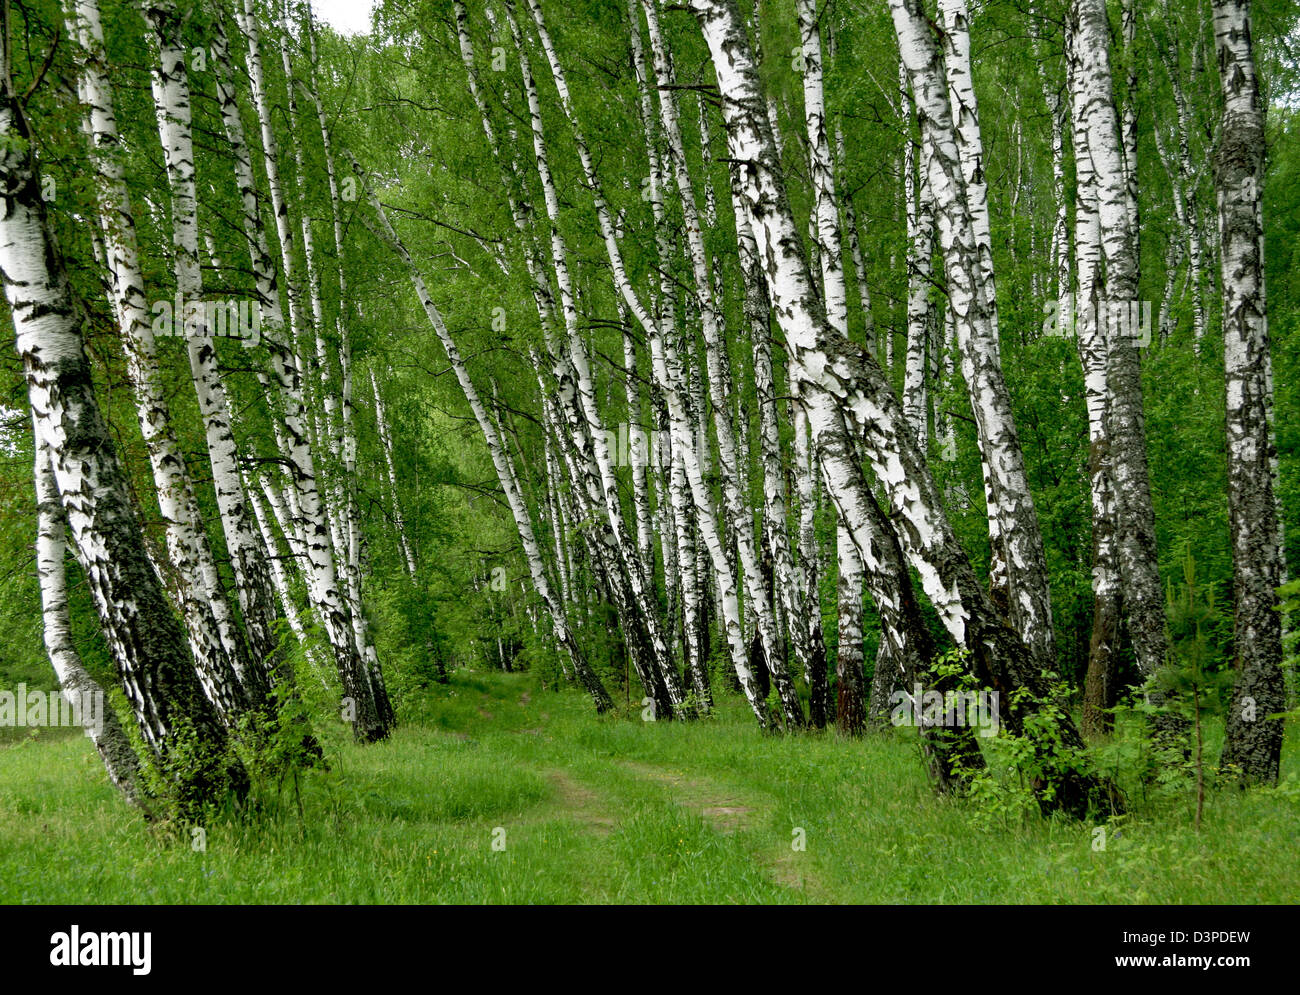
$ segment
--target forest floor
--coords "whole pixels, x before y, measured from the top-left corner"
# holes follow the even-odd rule
[[[928,785],[914,738],[892,731],[851,742],[830,734],[763,736],[738,701],[726,701],[713,718],[693,723],[641,722],[638,706],[598,719],[578,693],[540,691],[531,676],[463,673],[409,701],[391,741],[367,748],[351,745],[341,724],[321,728],[333,769],[303,776],[299,788],[262,786],[268,810],[257,819],[219,820],[178,840],[149,827],[114,795],[89,741],[74,731],[45,730],[0,744],[0,903],[801,903],[1292,903],[1300,900],[1300,760],[1295,723],[1289,729],[1283,788],[1248,792],[1227,788],[1210,791],[1200,833],[1192,828],[1193,787],[1189,782],[1130,795],[1131,813],[1108,826],[1041,818],[936,797]]]

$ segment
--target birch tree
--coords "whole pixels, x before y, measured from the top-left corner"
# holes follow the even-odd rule
[[[1249,0],[1217,0],[1213,5],[1215,43],[1224,105],[1215,160],[1220,235],[1230,517],[1233,556],[1235,681],[1228,711],[1222,762],[1251,782],[1274,783],[1278,779],[1284,720],[1272,717],[1285,709],[1280,612],[1276,591],[1283,579],[1281,540],[1274,489],[1275,442],[1271,414],[1271,362],[1264,283],[1264,242],[1261,207],[1265,168],[1264,110],[1256,73]]]
[[[221,99],[225,129],[236,153],[234,162],[243,210],[243,224],[268,328],[263,337],[268,341],[282,408],[282,450],[288,459],[294,502],[293,530],[301,543],[309,589],[333,651],[355,737],[366,743],[386,738],[394,722],[393,710],[376,668],[369,667],[357,649],[347,601],[341,591],[310,443],[307,409],[303,397],[303,366],[296,346],[302,339],[301,287],[297,277],[295,238],[279,174],[279,145],[273,128],[260,51],[260,35],[252,0],[243,0],[243,7],[237,9],[241,30],[247,40],[249,77],[262,137],[263,157],[285,277],[290,339],[284,342],[285,327],[274,266],[268,254],[237,102],[230,80],[228,45],[219,22],[214,31],[214,60],[227,89]]]
[[[205,689],[226,724],[233,727],[250,700],[249,688],[261,682],[250,672],[242,633],[236,627],[201,518],[188,468],[177,439],[159,365],[152,318],[146,299],[135,225],[111,91],[98,0],[77,0],[68,7],[68,30],[81,58],[78,92],[88,111],[88,136],[92,144],[98,206],[113,297],[113,310],[120,323],[137,416],[149,456],[160,511],[164,520],[169,564],[177,573],[176,587],[194,661]],[[172,316],[172,320],[186,323],[186,316]]]
[[[36,556],[41,596],[44,643],[63,696],[79,718],[101,758],[111,782],[133,806],[144,806],[147,802],[139,761],[128,737],[103,689],[86,670],[73,639],[68,604],[65,567],[67,519],[60,500],[51,465],[51,453],[38,434],[35,438],[35,483],[37,518]]]
[[[952,637],[971,650],[979,677],[1007,690],[1023,686],[1041,696],[1044,688],[1025,646],[1003,624],[977,584],[967,558],[954,539],[924,459],[905,429],[899,404],[874,358],[834,333],[812,289],[812,280],[785,194],[784,183],[749,42],[735,0],[692,0],[690,8],[701,24],[721,89],[731,157],[745,164],[745,204],[762,255],[770,260],[772,302],[785,332],[792,363],[798,364],[830,494],[871,574],[878,562],[871,542],[870,509],[874,502],[860,465],[841,442],[843,412],[848,414],[861,438],[872,469],[887,494],[911,562]],[[1036,748],[1060,780],[1060,789],[1041,803],[1081,814],[1098,782],[1061,762],[1056,750],[1075,748],[1082,743],[1072,722],[1062,721],[1056,743],[1040,742]],[[1022,729],[1026,711],[1012,707],[1006,721],[1013,728]]]
[[[37,451],[47,454],[59,497],[99,620],[142,739],[153,760],[164,766],[180,757],[182,741],[190,737],[187,762],[172,767],[179,811],[189,816],[227,790],[242,798],[249,786],[243,766],[226,754],[227,740],[215,707],[205,694],[188,652],[188,643],[147,555],[125,472],[97,400],[81,330],[82,316],[72,298],[65,267],[50,232],[30,133],[10,75],[8,10],[0,24],[5,42],[0,50],[0,135],[5,141],[0,159],[0,184],[6,192],[6,209],[0,217],[0,275],[13,316],[17,353],[22,363],[35,426]]]
[[[1118,556],[1125,613],[1139,668],[1144,676],[1151,676],[1164,664],[1166,651],[1164,591],[1159,577],[1147,453],[1139,345],[1132,329],[1107,330],[1106,359],[1106,382],[1110,400],[1106,415],[1115,487]],[[1110,64],[1110,32],[1103,0],[1072,0],[1067,25],[1068,58],[1077,90],[1074,101],[1076,160],[1081,158],[1080,143],[1084,141],[1095,187],[1101,258],[1105,267],[1104,291],[1095,291],[1096,308],[1083,311],[1082,326],[1110,312],[1112,304],[1126,309],[1138,301],[1137,234],[1131,229],[1127,191]]]
[[[1003,563],[1006,574],[1005,600],[1009,619],[1027,643],[1038,667],[1050,671],[1056,666],[1049,579],[1039,524],[1002,368],[982,148],[969,60],[969,36],[963,3],[953,0],[945,6],[947,60],[942,59],[937,41],[919,0],[891,0],[890,9],[920,122],[924,174],[934,200],[939,242],[942,250],[962,372],[968,388],[981,452],[993,550],[991,576],[996,602],[1003,601],[999,588]]]
[[[239,469],[240,460],[227,393],[218,371],[216,343],[205,323],[193,323],[199,327],[186,328],[187,352],[204,425],[213,483],[254,668],[245,683],[256,700],[264,696],[267,683],[260,671],[273,680],[289,675],[277,650],[275,601],[264,548],[259,543],[242,488]],[[181,16],[172,2],[146,2],[144,14],[155,38],[160,58],[152,80],[166,167],[172,190],[173,252],[176,288],[183,301],[199,301],[204,291],[199,257],[197,200],[189,86]]]

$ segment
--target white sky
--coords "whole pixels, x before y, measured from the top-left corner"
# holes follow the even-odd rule
[[[312,8],[319,19],[331,25],[334,29],[342,34],[368,33],[370,29],[371,15],[375,0],[311,0]]]

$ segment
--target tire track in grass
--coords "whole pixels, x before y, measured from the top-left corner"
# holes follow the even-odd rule
[[[551,801],[542,807],[547,816],[569,820],[591,836],[600,847],[626,822],[629,809],[617,782],[595,781],[607,771],[630,787],[648,782],[661,788],[664,802],[700,817],[712,833],[734,840],[763,871],[767,879],[805,899],[828,901],[834,900],[801,852],[794,852],[778,833],[774,841],[766,828],[776,807],[776,799],[678,767],[604,756],[553,734],[547,715],[531,715],[532,721],[509,733],[506,740],[527,740],[529,745],[511,753],[543,774],[555,791]],[[517,703],[528,714],[531,701],[525,693]],[[574,766],[589,768],[579,775]],[[565,763],[563,768],[554,765],[557,760]],[[580,749],[582,757],[573,756]]]
[[[831,901],[831,895],[811,868],[802,851],[794,851],[785,844],[786,849],[773,852],[758,842],[763,823],[768,821],[776,805],[772,799],[757,799],[743,793],[733,786],[723,785],[712,779],[637,761],[618,761],[619,766],[639,777],[658,782],[668,787],[670,800],[680,807],[698,814],[720,835],[731,836],[749,831],[753,831],[753,843],[746,847],[776,883],[815,901]],[[762,847],[756,851],[753,844]]]

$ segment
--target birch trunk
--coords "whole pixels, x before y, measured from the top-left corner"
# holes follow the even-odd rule
[[[722,92],[730,155],[745,165],[744,200],[762,257],[769,259],[773,304],[785,331],[790,358],[798,367],[830,495],[870,573],[876,558],[871,541],[871,494],[856,454],[838,442],[835,420],[851,416],[873,470],[885,489],[909,556],[942,620],[958,643],[970,648],[977,677],[1001,691],[1007,726],[1019,734],[1034,705],[1012,701],[1011,690],[1023,687],[1040,697],[1045,690],[1027,649],[1001,621],[976,582],[969,562],[952,534],[924,459],[903,427],[900,405],[872,356],[835,334],[812,290],[812,280],[789,206],[750,46],[735,0],[691,0],[690,7],[701,23]],[[1069,718],[1061,720],[1052,737],[1035,741],[1036,752],[1055,788],[1040,795],[1041,806],[1083,815],[1093,790],[1108,786],[1100,779],[1073,771],[1057,750],[1078,748],[1083,743]]]
[[[1162,11],[1170,21],[1169,42],[1160,52],[1168,73],[1176,110],[1178,156],[1173,193],[1175,216],[1187,247],[1189,265],[1187,279],[1191,289],[1194,343],[1199,353],[1205,335],[1206,323],[1203,293],[1204,277],[1204,255],[1197,198],[1200,177],[1198,171],[1193,168],[1190,141],[1192,128],[1188,103],[1184,87],[1177,32],[1166,2]],[[1125,124],[1126,149],[1128,144],[1128,123],[1126,115]]]
[[[625,309],[620,306],[620,323],[623,327],[622,341],[623,347],[625,397],[628,414],[629,456],[631,464],[633,499],[638,551],[641,560],[653,571],[655,557],[649,498],[647,469],[649,461],[649,453],[638,446],[634,452],[631,432],[636,429],[646,441],[648,449],[648,438],[642,430],[642,409],[636,345],[628,324]]]
[[[1118,557],[1117,510],[1109,420],[1110,392],[1107,376],[1109,353],[1105,326],[1094,320],[1076,320],[1076,309],[1086,315],[1095,315],[1102,299],[1101,235],[1096,175],[1088,145],[1083,82],[1073,67],[1067,67],[1069,98],[1071,103],[1076,172],[1075,246],[1078,288],[1076,297],[1058,301],[1058,313],[1072,324],[1082,368],[1089,437],[1088,464],[1092,534],[1092,567],[1093,619],[1084,692],[1082,730],[1085,737],[1093,741],[1110,731],[1114,721],[1106,710],[1115,705],[1118,697],[1117,670],[1122,606]]]
[[[928,440],[926,378],[927,352],[931,320],[930,286],[935,237],[933,200],[924,169],[918,182],[914,166],[915,154],[914,147],[909,137],[904,156],[904,178],[908,228],[907,271],[908,275],[907,322],[903,402],[905,416],[921,452],[926,451]],[[1002,560],[999,554],[991,563],[991,573],[996,575]],[[991,534],[991,543],[996,550],[999,545]],[[997,527],[991,517],[990,530]],[[1000,583],[994,578],[995,590]]]
[[[318,262],[311,216],[307,202],[307,183],[302,141],[300,137],[296,79],[290,49],[291,35],[287,1],[279,8],[279,47],[287,97],[287,128],[294,167],[293,188],[297,203],[310,316],[310,328],[295,326],[295,342],[307,337],[311,341],[299,348],[311,348],[311,376],[305,387],[315,433],[315,451],[327,453],[329,458],[317,464],[321,486],[321,508],[330,537],[334,562],[344,587],[354,642],[373,682],[382,680],[364,618],[357,620],[355,611],[359,608],[359,578],[351,578],[347,565],[349,545],[344,517],[342,485],[338,478],[342,459],[338,395],[332,386],[331,366],[323,335],[326,322],[322,290],[323,281]],[[327,177],[333,181],[333,162],[327,151],[326,159]],[[337,215],[336,197],[330,204]],[[347,296],[344,283],[340,300]],[[314,398],[321,410],[311,403]]]
[[[1139,232],[1138,161],[1138,77],[1136,59],[1137,13],[1135,0],[1121,0],[1121,30],[1123,59],[1125,67],[1125,87],[1121,128],[1124,159],[1125,199],[1129,228],[1135,235]],[[1134,251],[1139,254],[1137,262],[1140,270],[1140,238]]]
[[[206,696],[187,652],[187,642],[149,560],[130,496],[129,483],[92,388],[93,378],[66,272],[50,233],[32,148],[34,144],[10,80],[6,44],[0,74],[4,89],[0,102],[0,185],[5,191],[5,209],[0,217],[0,274],[13,317],[17,353],[23,365],[35,425],[37,451],[47,452],[63,508],[104,634],[144,742],[155,760],[165,763],[176,755],[181,740],[193,736],[191,761],[174,775],[181,815],[195,816],[204,802],[216,800],[225,789],[242,799],[249,786],[243,766],[226,755],[227,740],[215,707]],[[0,26],[8,36],[7,15]]]
[[[1051,121],[1052,199],[1056,207],[1051,239],[1051,259],[1054,284],[1054,297],[1060,311],[1065,311],[1070,304],[1072,314],[1069,207],[1066,197],[1065,178],[1065,134],[1069,97],[1063,99],[1056,81],[1048,76],[1047,65],[1048,53],[1036,26],[1037,22],[1031,17],[1030,23],[1034,41],[1038,78]]]
[[[843,204],[850,254],[863,320],[863,347],[873,350],[876,346],[875,326],[865,260],[861,247],[861,237],[852,195],[846,191],[843,200]],[[846,157],[841,122],[836,121],[836,148],[837,160],[841,173],[845,168]]]
[[[1050,584],[1042,538],[1001,364],[989,215],[977,105],[970,68],[970,36],[964,0],[943,0],[945,60],[942,56],[920,0],[890,0],[891,11],[921,123],[924,170],[933,195],[963,376],[968,386],[982,458],[993,551],[991,579],[997,604],[1003,562],[1006,570],[1006,598],[1009,620],[1023,637],[1040,669],[1054,670],[1056,666]]]
[[[863,684],[863,662],[862,591],[864,570],[862,560],[847,530],[840,524],[837,528],[838,583],[838,628],[836,724],[842,734],[860,735],[865,725],[865,706]]]
[[[98,205],[116,314],[119,319],[138,419],[147,450],[165,531],[168,555],[176,573],[182,613],[199,677],[223,720],[231,728],[252,699],[245,681],[252,681],[242,635],[235,625],[200,516],[188,470],[172,426],[171,413],[157,359],[152,319],[146,302],[133,214],[125,177],[97,0],[76,0],[68,9],[68,32],[82,59],[77,89],[88,110]],[[172,317],[184,323],[185,315]]]
[[[327,691],[332,690],[325,677],[325,662],[322,658],[318,644],[311,639],[307,630],[308,622],[293,596],[289,575],[285,568],[278,542],[271,527],[272,515],[267,509],[263,497],[255,487],[247,484],[247,491],[261,540],[266,551],[273,585],[284,616],[294,636],[301,647],[322,685]]]
[[[1222,764],[1238,770],[1247,782],[1273,784],[1278,778],[1285,720],[1272,717],[1286,708],[1282,661],[1282,622],[1276,590],[1283,580],[1281,536],[1274,489],[1276,446],[1271,419],[1270,348],[1264,287],[1264,243],[1261,206],[1265,169],[1264,108],[1256,75],[1249,0],[1215,0],[1213,6],[1215,39],[1224,107],[1215,162],[1220,231],[1227,425],[1227,444],[1234,573],[1234,639],[1236,676],[1226,725]]]
[[[721,319],[713,293],[698,210],[687,163],[674,87],[676,82],[666,44],[661,32],[656,0],[646,0],[644,4],[660,95],[661,118],[684,217],[688,250],[700,309],[710,395],[724,499],[724,528],[734,539],[747,604],[752,608],[766,668],[780,697],[785,722],[794,729],[804,725],[803,707],[785,666],[774,617],[754,545],[752,516],[743,503],[741,468],[731,414],[728,363],[721,335]],[[536,13],[540,11],[535,0],[530,0]]]
[[[807,603],[799,594],[806,587],[795,569],[787,517],[787,493],[783,467],[776,378],[773,364],[770,303],[754,236],[745,214],[739,166],[729,162],[731,197],[736,219],[739,260],[745,292],[743,309],[751,341],[755,390],[759,411],[759,449],[763,480],[763,535],[773,563],[774,585],[780,600],[795,660],[812,690],[815,686],[810,677],[825,668],[820,609],[809,617]],[[809,476],[805,455],[796,472]],[[817,716],[813,713],[809,719],[816,725]]]
[[[1159,577],[1145,435],[1140,359],[1137,342],[1131,334],[1109,334],[1107,346],[1107,385],[1111,402],[1107,414],[1117,510],[1116,520],[1123,600],[1138,667],[1144,676],[1151,677],[1165,662],[1166,648],[1164,591]],[[1120,135],[1113,95],[1109,53],[1110,35],[1104,0],[1073,0],[1068,23],[1069,58],[1079,92],[1076,101],[1076,146],[1082,130],[1095,179],[1102,255],[1106,276],[1105,291],[1095,293],[1100,313],[1110,310],[1105,305],[1136,303],[1138,295],[1137,234],[1130,228]]]
[[[304,32],[309,44],[308,82],[302,88],[315,110],[321,136],[328,187],[339,296],[334,325],[338,339],[340,394],[336,405],[332,400],[330,383],[331,371],[322,333],[324,320],[317,303],[316,343],[321,389],[325,399],[326,423],[332,440],[330,446],[335,465],[334,488],[335,530],[345,546],[340,552],[338,540],[335,548],[343,562],[355,642],[377,686],[382,687],[383,679],[362,596],[361,535],[356,483],[356,447],[351,338],[348,325],[349,293],[344,269],[345,239],[336,165],[329,125],[316,81],[317,50],[311,9],[309,4],[304,7]],[[305,195],[300,152],[295,142],[295,155],[300,170],[299,193]],[[288,10],[282,21],[285,28],[284,59],[288,64]],[[304,210],[303,225],[305,242],[310,232],[310,225]],[[320,301],[320,277],[313,288],[315,301]]]
[[[409,540],[401,506],[393,453],[391,434],[382,395],[376,375],[372,366],[369,373],[373,396],[377,431],[383,452],[385,469],[390,489],[392,514],[407,571],[409,577],[414,578],[416,573],[416,562],[413,550]]]
[[[658,374],[666,370],[678,390],[681,382],[679,355],[675,338],[676,310],[673,289],[661,278],[656,289],[655,332],[649,339],[653,391],[658,410],[664,485],[665,550],[671,552],[672,570],[668,570],[670,555],[665,553],[665,583],[671,597],[678,591],[676,610],[686,664],[686,678],[702,698],[705,709],[713,708],[708,666],[709,646],[707,615],[707,561],[702,565],[698,550],[693,506],[684,464],[674,442],[674,416]],[[639,91],[641,121],[645,136],[649,170],[647,191],[651,207],[657,259],[660,268],[668,266],[674,250],[667,227],[664,196],[665,180],[657,133],[658,120],[651,91],[641,31],[640,0],[629,0],[628,7],[632,61]],[[669,330],[667,341],[660,330]]]
[[[283,420],[296,505],[295,527],[306,553],[306,573],[313,604],[322,620],[338,669],[344,697],[350,699],[356,712],[352,728],[357,741],[372,742],[386,738],[395,722],[390,700],[356,647],[348,603],[339,587],[335,561],[308,434],[308,413],[303,399],[302,366],[292,347],[282,342],[284,325],[274,267],[267,251],[237,105],[232,88],[227,46],[219,22],[214,34],[214,56],[220,79],[225,79],[226,93],[221,100],[227,134],[236,149],[235,168],[244,210],[244,224],[263,307],[268,310],[268,341],[284,407]],[[303,322],[295,253],[295,240],[278,168],[278,143],[273,129],[260,52],[260,36],[252,0],[244,0],[239,12],[241,30],[247,39],[249,78],[262,136],[264,162],[284,268],[291,343],[301,342]]]
[[[717,579],[723,625],[737,676],[760,723],[767,725],[766,707],[754,681],[743,632],[735,577],[701,468],[707,449],[703,436],[693,430],[679,380],[669,375],[664,351],[658,360],[654,374],[664,395],[672,419],[674,456],[680,455],[696,509],[697,522]],[[589,151],[573,111],[564,75],[540,18],[540,10],[534,7],[534,20],[548,56],[564,110],[574,136],[587,184],[592,191],[596,212],[616,286],[632,314],[652,340],[652,360],[655,352],[653,342],[667,333],[653,319],[629,282],[606,202]],[[544,145],[540,142],[540,113],[536,105],[535,87],[525,80],[530,99],[539,168],[545,163]],[[552,183],[543,182],[552,223],[553,243],[560,245],[556,220],[558,204]],[[557,275],[563,254],[556,250]],[[567,325],[572,308],[565,306]],[[526,61],[520,43],[521,63]],[[560,282],[563,297],[565,281]]]
[[[87,672],[74,643],[68,609],[65,567],[67,522],[51,467],[51,452],[40,437],[38,425],[35,440],[35,484],[37,515],[36,561],[41,596],[44,644],[64,698],[78,716],[101,758],[111,782],[132,806],[145,807],[146,801],[138,758],[103,689]]]
[[[551,341],[553,360],[569,431],[579,444],[587,499],[604,513],[599,538],[605,547],[605,561],[614,569],[607,579],[611,583],[643,684],[656,700],[659,717],[672,717],[684,703],[684,692],[670,660],[658,606],[651,597],[651,573],[640,559],[624,519],[605,434],[597,407],[589,355],[578,327],[574,291],[568,263],[568,250],[559,227],[559,200],[551,175],[536,83],[512,3],[506,3],[505,10],[516,45],[530,117],[532,136],[550,229],[552,257],[565,335],[565,356],[558,345]],[[569,123],[574,124],[563,74],[543,27],[539,29]],[[607,247],[615,242],[613,222],[602,194],[595,188],[597,213]],[[574,131],[583,160],[584,171],[590,174],[590,156],[575,125]],[[626,280],[619,255],[615,269],[615,281]]]
[[[811,438],[808,408],[803,399],[806,389],[800,381],[795,367],[791,372],[790,385],[793,402],[793,415],[795,475],[799,497],[798,543],[801,574],[798,589],[802,595],[802,602],[792,614],[792,618],[802,620],[807,648],[804,663],[804,677],[809,689],[811,722],[817,729],[825,725],[828,699],[827,664],[823,630],[820,591],[821,559],[815,528],[817,504],[816,437]]]
[[[257,702],[266,695],[266,677],[273,681],[292,677],[277,649],[275,602],[264,549],[258,541],[241,485],[240,460],[228,398],[218,370],[216,344],[205,324],[186,336],[188,356],[204,425],[216,497],[250,651],[255,664],[245,682]],[[203,286],[199,256],[197,204],[190,90],[185,64],[187,54],[181,33],[182,20],[173,3],[163,0],[149,0],[144,13],[157,41],[160,57],[153,84],[165,161],[172,192],[174,266],[177,291],[185,302],[202,298]]]

